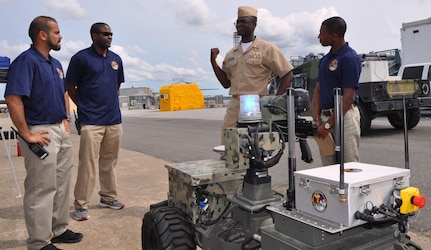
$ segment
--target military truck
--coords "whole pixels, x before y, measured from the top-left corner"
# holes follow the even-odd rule
[[[397,76],[398,70],[401,66],[400,51],[396,49],[374,52],[357,55],[361,58],[362,64],[362,70],[359,81],[359,107],[361,118],[361,135],[366,135],[369,131],[371,127],[371,123],[374,118],[381,116],[386,116],[393,127],[399,129],[403,129],[403,107],[406,106],[407,110],[407,129],[413,129],[420,121],[420,102],[418,97],[425,94],[426,89],[422,86],[427,83],[418,79],[403,79]],[[316,55],[310,54],[309,56],[295,58],[291,60],[295,66],[294,73],[294,78],[292,84],[294,88],[303,88],[309,90],[312,97],[317,80],[319,62],[322,55]]]
[[[398,75],[402,79],[418,79],[422,80],[420,87],[421,90],[418,97],[421,109],[425,110],[431,108],[431,93],[430,89],[431,79],[431,62],[426,62],[422,63],[418,63],[402,65],[399,70]]]

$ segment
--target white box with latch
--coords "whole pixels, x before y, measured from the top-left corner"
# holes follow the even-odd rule
[[[341,199],[339,192],[340,172],[340,165],[333,165],[294,172],[295,180],[295,185],[296,207],[298,213],[330,225],[337,228],[348,228],[367,223],[364,221],[355,219],[354,215],[356,211],[364,212],[364,209],[383,204],[388,205],[392,205],[392,200],[393,190],[403,188],[409,185],[410,170],[406,169],[361,163],[354,162],[344,163],[344,193],[345,200]]]

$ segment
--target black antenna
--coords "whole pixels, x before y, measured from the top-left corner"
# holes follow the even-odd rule
[[[81,133],[81,126],[77,115],[74,109],[73,111],[75,119],[75,124],[77,131],[78,135],[82,134]]]

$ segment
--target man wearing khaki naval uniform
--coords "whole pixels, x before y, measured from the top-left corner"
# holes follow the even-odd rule
[[[236,127],[240,108],[240,95],[251,94],[256,94],[260,96],[268,95],[267,87],[269,78],[272,72],[273,72],[281,78],[280,86],[276,94],[278,95],[283,94],[290,85],[293,77],[292,71],[293,67],[289,61],[284,56],[277,46],[269,42],[262,40],[253,34],[257,24],[257,9],[246,6],[240,6],[238,9],[238,17],[236,24],[237,34],[241,36],[241,42],[227,53],[224,59],[221,69],[215,61],[219,53],[219,48],[211,48],[210,61],[216,76],[224,88],[230,88],[229,93],[232,97],[227,110],[222,127],[221,143],[224,144],[224,129],[230,127]]]

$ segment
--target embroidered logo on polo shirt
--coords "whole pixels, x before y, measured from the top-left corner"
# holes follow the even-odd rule
[[[335,58],[329,65],[329,70],[331,71],[335,71],[337,69],[338,65],[338,62]]]
[[[56,70],[61,80],[62,79],[64,78],[64,74],[62,70],[60,68],[56,68]]]
[[[259,52],[251,52],[248,56],[249,59],[258,59],[262,58],[262,54]]]
[[[111,66],[114,70],[118,70],[119,67],[117,62],[115,61],[113,61],[111,62]]]

